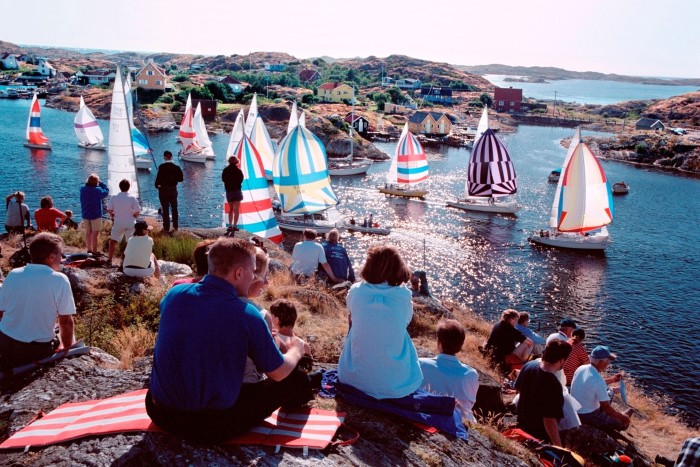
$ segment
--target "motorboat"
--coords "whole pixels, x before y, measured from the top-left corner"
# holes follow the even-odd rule
[[[630,188],[629,186],[626,182],[622,181],[620,182],[614,183],[612,187],[612,193],[615,195],[619,195],[628,194]]]

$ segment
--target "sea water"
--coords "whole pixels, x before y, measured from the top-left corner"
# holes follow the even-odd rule
[[[559,142],[573,133],[571,129],[521,126],[515,134],[502,135],[515,165],[519,185],[517,198],[522,210],[514,217],[465,212],[445,207],[445,201],[463,193],[469,150],[458,148],[427,149],[430,169],[426,201],[389,198],[377,192],[376,185],[383,185],[389,162],[376,162],[366,176],[334,177],[331,182],[341,202],[340,213],[360,219],[372,212],[376,221],[393,229],[389,238],[343,233],[343,240],[358,271],[367,247],[375,242],[387,242],[397,246],[412,269],[425,269],[435,296],[460,302],[495,322],[503,309],[512,307],[532,314],[532,327],[544,336],[554,331],[562,317],[574,318],[587,332],[587,349],[599,344],[609,345],[618,355],[614,370],[623,369],[651,392],[668,396],[674,408],[684,411],[692,424],[700,422],[700,392],[697,387],[700,324],[699,251],[700,236],[695,219],[700,211],[700,179],[608,161],[601,161],[610,182],[625,180],[632,188],[627,196],[614,197],[615,220],[609,227],[612,243],[603,256],[533,247],[526,240],[534,229],[546,228],[555,186],[546,182],[548,173],[562,164],[566,150]],[[0,101],[0,196],[19,190],[25,191],[31,212],[38,208],[41,196],[52,194],[57,209],[72,209],[80,218],[79,189],[92,171],[105,180],[107,176],[107,152],[79,149],[72,127],[74,114],[43,107],[41,125],[53,144],[53,151],[31,150],[22,146],[30,101],[4,99]],[[223,190],[221,175],[229,135],[216,134],[211,137],[218,158],[205,164],[182,163],[185,179],[179,188],[181,227],[221,227]],[[160,164],[163,150],[177,152],[176,133],[148,135]],[[153,172],[138,172],[142,199],[153,206],[158,204]],[[396,143],[377,144],[380,149],[392,154]],[[98,121],[107,137],[108,122]],[[286,244],[289,248],[298,237],[290,237]],[[0,208],[0,222],[4,222],[5,210]]]

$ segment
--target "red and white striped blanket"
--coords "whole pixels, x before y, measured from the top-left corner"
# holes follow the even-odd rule
[[[41,446],[63,442],[87,436],[139,431],[161,431],[148,417],[145,407],[145,395],[148,390],[142,389],[106,399],[64,404],[17,432],[0,445],[0,448],[24,448],[28,446]],[[292,411],[276,411],[262,423],[252,429],[247,433],[229,440],[225,444],[259,444],[264,445],[323,449],[330,443],[337,430],[344,421],[345,413],[312,409],[299,409]]]

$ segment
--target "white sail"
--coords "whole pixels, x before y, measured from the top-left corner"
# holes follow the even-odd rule
[[[479,121],[476,132],[474,140],[475,144],[479,139],[484,132],[489,128],[488,114],[486,105],[483,108],[482,115]]]
[[[257,94],[255,93],[251,102],[246,121],[245,130],[245,134],[249,137],[251,137],[252,130],[258,115]]]
[[[85,104],[82,95],[80,98],[80,107],[74,119],[74,129],[80,143],[87,146],[102,145],[104,140],[102,132],[93,114]]]
[[[129,192],[138,197],[139,193],[138,181],[136,175],[136,171],[131,134],[132,121],[130,119],[120,68],[118,66],[112,96],[108,153],[108,187],[111,195],[117,195],[120,191],[118,184],[123,179],[127,179],[131,184]]]
[[[197,135],[197,140],[200,146],[204,149],[211,148],[212,144],[211,140],[209,139],[204,120],[202,116],[201,103],[198,103],[197,107],[195,111],[194,118],[193,122],[195,131]]]
[[[397,143],[397,147],[395,152],[391,159],[389,170],[386,179],[387,183],[392,184],[397,184],[397,174],[398,160],[399,146]],[[408,132],[408,126],[409,125],[405,124],[402,131],[399,141],[403,141]]]
[[[291,133],[291,132],[296,126],[300,124],[298,116],[297,105],[296,101],[294,101],[292,107],[290,114],[290,117],[287,130],[287,134]]]
[[[559,207],[561,190],[564,177],[564,173],[575,150],[581,140],[581,136],[580,127],[577,127],[569,145],[558,181],[553,203],[552,208],[550,213],[549,226],[555,229],[558,225]]]
[[[244,115],[244,111],[245,110],[241,109],[238,114],[235,121],[234,126],[232,129],[226,153],[226,159],[234,155],[238,146],[244,135],[245,119]]]
[[[306,128],[305,120],[305,111],[302,110],[299,119],[299,125],[305,128]]]

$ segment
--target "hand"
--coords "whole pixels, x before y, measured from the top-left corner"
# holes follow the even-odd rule
[[[299,357],[304,356],[305,350],[308,345],[305,341],[296,336],[292,336],[287,342],[287,352],[295,350],[299,353]]]

